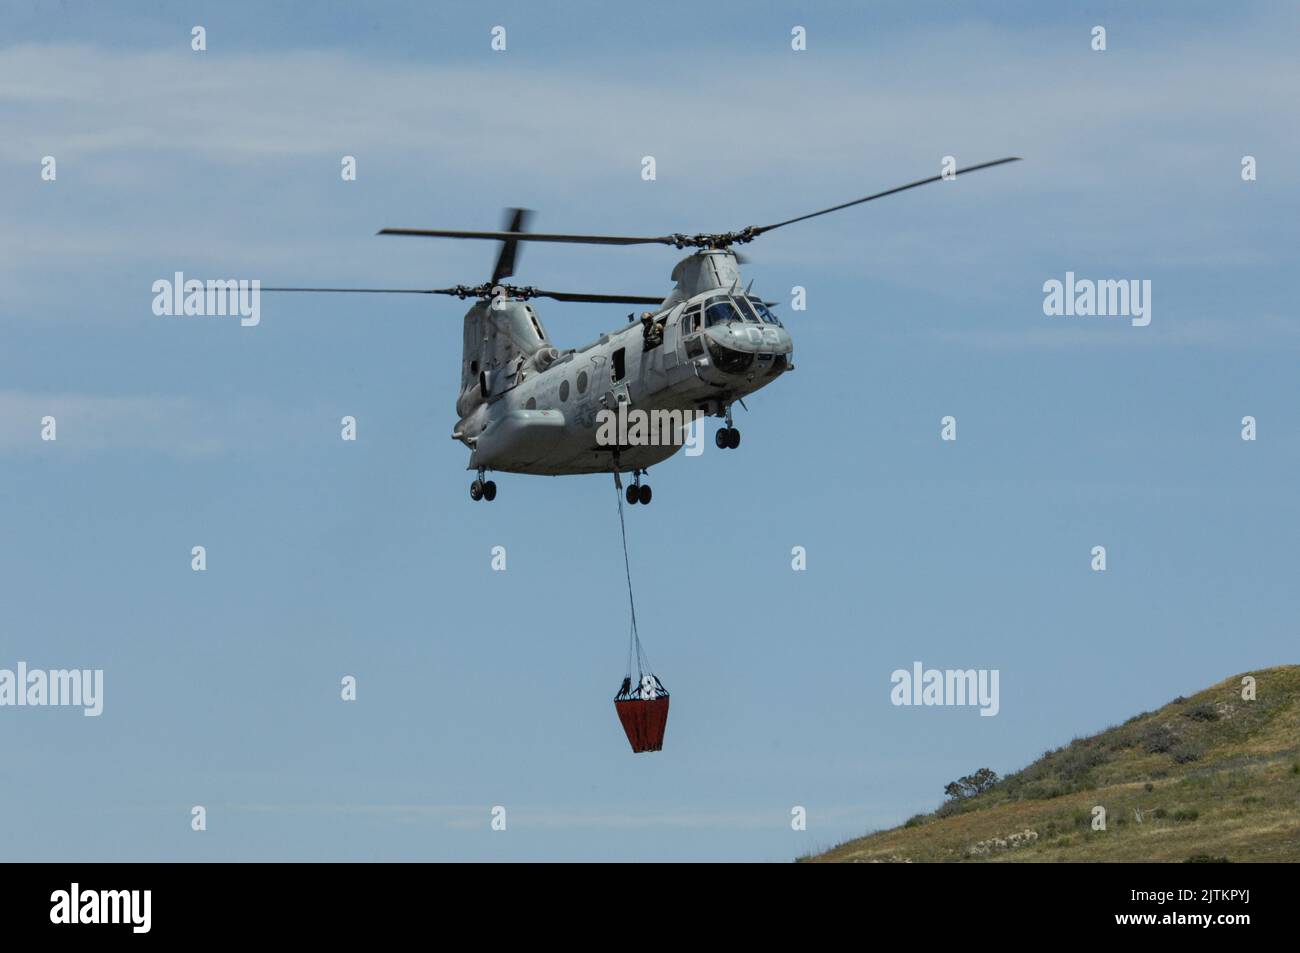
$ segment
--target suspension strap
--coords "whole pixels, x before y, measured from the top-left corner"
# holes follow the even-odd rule
[[[648,658],[645,653],[638,633],[627,543],[622,494],[620,490],[620,482],[616,468],[615,473],[615,488],[621,531],[630,609],[630,631],[628,657],[625,677],[630,679],[634,660],[637,667],[637,687],[645,673],[651,670]]]

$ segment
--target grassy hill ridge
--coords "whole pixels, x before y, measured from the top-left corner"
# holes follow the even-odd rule
[[[1237,674],[1189,698],[1180,698],[1092,736],[1078,738],[972,796],[951,798],[932,813],[913,817],[905,825],[852,840],[804,861],[829,862],[1177,861],[1204,860],[1300,862],[1300,664]],[[1243,678],[1255,678],[1255,700],[1243,699]],[[1095,808],[1105,808],[1105,830],[1094,829]]]

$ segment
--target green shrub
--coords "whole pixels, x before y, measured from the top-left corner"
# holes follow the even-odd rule
[[[1201,703],[1189,709],[1183,713],[1185,716],[1198,721],[1205,721],[1209,722],[1218,720],[1220,716],[1215,706],[1209,703]]]
[[[1053,766],[1063,781],[1070,782],[1082,782],[1093,768],[1109,761],[1109,757],[1103,750],[1083,744],[1073,744],[1068,748],[1063,750],[1055,760]]]
[[[944,818],[956,815],[964,812],[965,808],[964,803],[959,800],[949,800],[940,805],[934,812],[935,818]]]
[[[1143,750],[1149,753],[1167,753],[1173,750],[1178,742],[1177,736],[1167,725],[1161,724],[1148,725],[1139,737]]]
[[[965,776],[946,785],[944,791],[949,798],[955,800],[963,800],[975,797],[987,791],[1000,780],[997,773],[988,768],[984,767],[970,775]]]
[[[1050,800],[1061,796],[1065,793],[1059,786],[1039,785],[1028,786],[1023,795],[1025,799],[1038,800]]]
[[[1192,822],[1197,820],[1199,816],[1199,812],[1193,809],[1189,810],[1183,810],[1181,809],[1174,812],[1172,816],[1174,821],[1183,822]]]

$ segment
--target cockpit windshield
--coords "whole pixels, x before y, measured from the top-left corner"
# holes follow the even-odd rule
[[[755,313],[750,301],[746,298],[741,296],[735,296],[734,301],[743,313],[746,320],[753,323],[760,323],[759,316]]]
[[[707,328],[743,319],[729,298],[723,297],[717,297],[709,301],[705,310],[705,321]]]
[[[707,300],[704,307],[705,326],[710,327],[737,321],[772,324],[780,326],[780,322],[761,300],[754,296],[743,296],[725,297],[720,295]]]
[[[765,323],[773,324],[781,326],[781,322],[767,307],[759,298],[752,296],[748,296],[747,300],[758,314],[761,320]]]

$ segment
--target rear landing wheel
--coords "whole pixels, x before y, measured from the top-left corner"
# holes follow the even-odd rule
[[[471,500],[478,501],[482,499],[484,495],[484,486],[481,480],[476,479],[471,483],[470,492]]]
[[[626,499],[629,505],[636,505],[639,501],[639,487],[635,484],[629,484],[626,490]]]
[[[728,443],[727,445],[729,449],[736,449],[739,447],[741,438],[740,431],[733,427],[728,429]]]
[[[482,497],[489,502],[495,499],[497,491],[496,483],[490,480],[482,485]]]
[[[651,501],[652,497],[652,492],[651,487],[647,484],[642,484],[639,488],[639,502],[644,505],[648,505]]]

